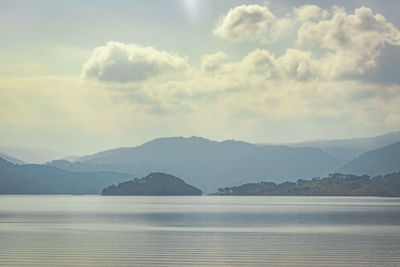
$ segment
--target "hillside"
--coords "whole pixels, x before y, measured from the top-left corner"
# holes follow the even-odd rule
[[[17,164],[25,164],[25,162],[14,157],[8,155],[4,153],[0,152],[0,157],[5,160],[12,163]]]
[[[400,196],[400,172],[394,173],[372,178],[368,176],[345,175],[338,173],[333,174],[326,178],[321,179],[317,178],[310,180],[299,180],[296,182],[287,182],[276,184],[271,182],[251,183],[244,184],[239,186],[220,188],[216,194],[217,195],[227,195],[268,196],[278,195],[287,196],[375,196],[398,197]]]
[[[140,179],[137,179],[120,183],[117,186],[113,185],[106,188],[102,191],[102,195],[139,195],[162,196],[179,196],[200,195],[202,194],[201,190],[193,186],[186,183],[181,179],[177,177],[168,174],[162,173],[152,173],[147,176]]]
[[[159,172],[172,173],[180,177],[185,177],[189,183],[194,185],[207,192],[213,192],[220,186],[252,181],[260,181],[266,179],[277,182],[305,177],[325,175],[336,170],[341,165],[340,161],[318,149],[312,148],[292,148],[284,146],[259,146],[239,141],[228,141],[218,142],[196,137],[185,138],[181,137],[156,139],[137,147],[115,149],[80,158],[80,162],[60,164],[56,162],[50,163],[54,166],[71,170],[87,171],[95,169],[100,170],[109,170],[129,173],[143,176],[152,172]]]
[[[318,148],[327,153],[338,159],[343,161],[343,164],[369,151],[378,149],[383,147],[400,141],[400,131],[396,131],[398,132],[393,132],[374,137],[357,138],[349,139],[328,140],[324,140],[310,141],[291,144],[287,144],[288,146],[293,147],[311,147]]]
[[[65,154],[60,153],[44,149],[36,149],[19,147],[11,146],[0,146],[0,152],[5,154],[14,158],[16,158],[26,163],[37,164],[42,164],[49,161],[62,158],[66,156]]]
[[[361,175],[365,174],[370,175],[377,175],[390,172],[400,171],[400,142],[392,144],[382,148],[370,151],[349,162],[338,171],[346,173],[351,173]]]
[[[55,167],[33,164],[21,165],[17,165],[0,158],[0,194],[100,194],[102,189],[107,185],[119,182],[128,179],[130,175],[120,173],[103,171],[90,173],[72,172],[59,169]]]

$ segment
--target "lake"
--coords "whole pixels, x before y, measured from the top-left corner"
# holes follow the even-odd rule
[[[351,197],[220,197],[216,196],[182,197],[59,196],[14,196],[0,196],[0,265],[9,266],[205,266],[400,266],[400,198]]]

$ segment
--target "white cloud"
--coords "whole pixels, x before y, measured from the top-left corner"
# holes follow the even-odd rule
[[[328,17],[330,13],[326,10],[319,7],[315,5],[304,5],[293,9],[294,12],[298,20],[302,21],[306,21],[316,19],[324,19]]]
[[[185,70],[188,66],[185,58],[163,51],[159,51],[152,47],[144,47],[134,44],[126,44],[118,42],[108,42],[107,45],[95,48],[91,58],[84,64],[82,72],[82,77],[96,79],[100,81],[111,82],[134,82],[143,81],[160,75]]]
[[[363,74],[367,70],[376,66],[376,61],[387,43],[396,46],[400,45],[400,33],[392,24],[387,22],[383,16],[379,14],[373,14],[371,9],[363,7],[355,10],[354,14],[347,14],[344,8],[335,7],[333,10],[333,15],[331,19],[325,20],[315,23],[309,21],[302,24],[298,31],[298,39],[299,43],[305,43],[314,45],[327,51],[327,53],[320,59],[324,62],[323,76],[332,78],[354,74]]]
[[[246,73],[255,73],[261,75],[266,78],[272,80],[294,79],[295,80],[305,80],[318,77],[320,69],[320,63],[318,59],[314,58],[311,52],[292,48],[288,48],[282,56],[277,57],[269,51],[265,49],[257,49],[251,52],[240,62],[231,64],[236,67],[238,73],[242,75]]]
[[[276,65],[277,69],[283,77],[296,79],[301,80],[306,80],[310,78],[314,78],[318,75],[320,67],[320,62],[313,57],[311,52],[307,51],[303,51],[298,49],[289,48],[283,56],[279,57],[276,61]]]
[[[277,18],[265,7],[254,5],[247,6],[243,5],[230,10],[220,21],[218,27],[214,30],[214,34],[236,41],[241,41],[247,39],[258,39],[262,45],[279,39],[283,34],[287,35],[295,27],[299,27],[297,31],[297,42],[287,48],[285,53],[279,57],[273,57],[267,73],[268,77],[292,78],[302,80],[313,78],[323,79],[350,78],[360,77],[370,69],[376,68],[378,58],[387,45],[400,46],[400,32],[380,14],[374,14],[371,9],[363,7],[355,10],[353,14],[347,14],[344,8],[334,6],[330,12],[315,5],[305,5],[293,9],[293,13],[281,18]]]
[[[249,77],[252,73],[259,75],[258,79],[262,78],[267,79],[272,79],[276,78],[277,74],[276,65],[276,61],[275,56],[265,49],[256,49],[243,58],[239,63],[233,64],[235,66],[237,75],[240,76],[246,76],[244,79],[246,80],[257,81],[257,77]]]
[[[347,14],[344,9],[334,8],[331,15],[327,15],[327,11],[314,6],[307,6],[294,9],[293,14],[284,18],[276,18],[272,15],[267,19],[265,7],[263,16],[259,11],[261,6],[240,6],[230,11],[220,22],[215,34],[237,41],[252,38],[258,38],[261,47],[250,52],[240,60],[226,62],[227,54],[221,51],[201,57],[200,64],[189,66],[184,58],[151,48],[117,43],[109,43],[104,47],[96,48],[93,56],[85,65],[82,75],[104,81],[140,81],[140,83],[119,83],[121,90],[99,90],[108,95],[115,105],[131,106],[134,112],[140,111],[142,117],[150,118],[156,124],[164,120],[175,127],[197,128],[198,120],[205,123],[204,129],[230,133],[242,122],[254,129],[278,121],[286,121],[289,129],[293,123],[309,124],[313,127],[325,127],[327,132],[342,128],[393,127],[400,124],[400,95],[397,86],[391,86],[365,83],[353,74],[361,74],[376,65],[376,59],[386,44],[396,45],[400,44],[397,29],[378,14],[373,14],[371,10],[366,8],[357,9],[353,14]],[[265,48],[264,36],[273,36],[274,26],[277,33],[289,26],[300,27],[296,36],[293,32],[293,43],[281,54],[276,54]],[[110,70],[122,72],[123,76],[107,76]],[[101,83],[102,88],[115,89],[115,84]],[[374,115],[365,106],[372,106]],[[181,70],[189,69],[183,76]],[[151,79],[162,75],[163,79]],[[185,126],[181,126],[182,120],[186,120]]]
[[[217,26],[214,31],[215,35],[235,41],[241,41],[246,39],[250,39],[259,38],[266,30],[269,24],[270,24],[275,20],[275,16],[271,13],[267,7],[256,5],[242,5],[230,10],[226,15],[221,18]]]
[[[289,17],[285,17],[285,18],[276,19],[271,25],[269,32],[269,39],[263,38],[261,40],[266,43],[277,40],[284,34],[290,31],[293,26],[294,22],[294,20],[293,19]]]
[[[202,57],[201,62],[201,67],[203,71],[214,71],[218,70],[221,66],[223,62],[227,56],[227,54],[223,52],[219,51],[215,53],[210,55],[206,55]]]
[[[257,49],[251,52],[242,60],[243,64],[247,65],[249,69],[254,70],[256,70],[262,68],[269,68],[273,66],[275,61],[275,56],[268,51],[269,50],[261,49]]]

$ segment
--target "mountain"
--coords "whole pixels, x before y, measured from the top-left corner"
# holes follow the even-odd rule
[[[349,162],[339,170],[340,172],[356,174],[360,175],[364,174],[371,175],[377,175],[390,172],[400,171],[400,141],[395,143],[379,149],[373,150],[363,154],[355,159]]]
[[[7,146],[1,146],[0,148],[0,152],[1,152],[7,155],[18,159],[22,161],[27,163],[40,164],[56,159],[60,159],[66,157],[66,156],[67,155],[56,152],[48,150],[42,149],[23,148],[19,147]]]
[[[137,195],[160,196],[179,196],[200,195],[202,194],[201,190],[193,186],[186,183],[181,179],[177,177],[168,174],[162,173],[152,173],[147,176],[142,178],[120,183],[117,186],[113,185],[106,188],[102,191],[102,195]]]
[[[103,170],[114,171],[131,174],[131,176],[138,177],[129,165],[114,163],[109,164],[107,163],[94,163],[77,161],[73,162],[69,161],[65,159],[60,160],[54,160],[45,164],[47,166],[51,166],[70,171],[81,172],[95,172]]]
[[[400,131],[398,131],[374,137],[358,138],[351,139],[333,140],[324,140],[301,142],[302,143],[287,144],[288,146],[293,147],[311,147],[318,148],[336,158],[343,161],[343,164],[355,158],[368,151],[378,149],[383,147],[400,141]]]
[[[160,172],[171,173],[180,177],[185,177],[189,183],[194,185],[207,192],[212,192],[222,185],[236,184],[241,182],[258,181],[266,179],[277,182],[289,179],[297,179],[303,177],[309,177],[325,175],[339,168],[342,162],[316,148],[292,148],[285,146],[275,146],[271,145],[259,146],[245,142],[229,140],[229,141],[218,142],[196,137],[185,138],[181,137],[156,139],[137,147],[115,149],[80,158],[80,162],[66,164],[50,163],[54,166],[71,170],[89,171],[94,169],[109,170],[136,174],[142,176],[152,172]]]
[[[255,195],[264,196],[268,195],[301,196],[373,196],[396,197],[400,197],[400,172],[397,172],[378,177],[371,178],[367,176],[344,175],[339,173],[331,174],[328,178],[319,179],[315,178],[311,180],[299,180],[296,182],[287,182],[276,184],[271,182],[251,183],[244,184],[239,186],[220,188],[215,195]]]
[[[56,167],[32,164],[22,165],[14,164],[0,158],[0,194],[100,194],[102,189],[108,185],[126,180],[131,176],[127,174],[103,171],[99,172],[88,173],[72,172],[56,168]]]
[[[4,153],[0,152],[0,157],[5,160],[12,163],[17,164],[25,164],[25,162],[23,161],[8,155]]]

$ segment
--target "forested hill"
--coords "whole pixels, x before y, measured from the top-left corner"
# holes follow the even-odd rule
[[[117,186],[113,185],[108,187],[103,190],[102,195],[139,195],[162,196],[179,196],[186,195],[184,196],[195,195],[200,195],[203,193],[199,189],[193,186],[186,183],[181,179],[172,175],[167,174],[163,173],[152,173],[147,176],[140,179],[137,179],[120,183]]]
[[[299,180],[296,182],[286,182],[278,184],[272,182],[250,183],[232,187],[220,188],[215,195],[222,195],[271,196],[275,195],[288,196],[377,196],[400,197],[400,172],[373,177],[367,176],[346,175],[338,173],[332,174],[325,178],[315,178],[311,180]]]

